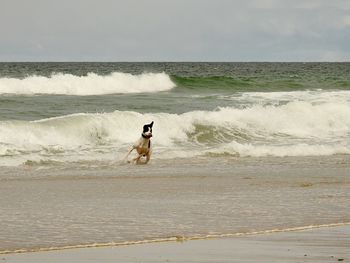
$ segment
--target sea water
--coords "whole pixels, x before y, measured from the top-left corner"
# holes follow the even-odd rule
[[[350,221],[350,63],[0,63],[0,254],[9,251],[37,251],[41,249],[97,246],[165,240],[227,236],[346,224]],[[128,149],[141,135],[143,125],[154,121],[152,144],[154,153],[148,165],[133,165],[121,162]]]
[[[71,163],[111,162],[120,160],[127,149],[140,135],[144,124],[154,121],[154,159],[173,158],[195,158],[199,156],[210,158],[223,155],[247,157],[276,156],[323,156],[350,153],[350,63],[344,63],[0,63],[0,166],[17,166],[25,163],[52,162],[64,165]]]

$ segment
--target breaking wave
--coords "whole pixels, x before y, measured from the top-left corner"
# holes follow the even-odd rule
[[[124,73],[115,72],[109,75],[98,75],[94,73],[90,73],[85,76],[78,76],[70,74],[61,74],[63,73],[54,74],[50,77],[40,76],[29,76],[23,79],[13,78],[0,78],[0,94],[30,95],[37,94],[72,95],[86,96],[87,95],[97,95],[121,93],[141,93],[166,91],[175,87],[175,85],[167,74],[163,73],[146,73],[139,75],[135,75]]]
[[[111,113],[89,114],[82,113],[34,121],[0,121],[0,147],[1,165],[9,164],[11,159],[17,165],[27,160],[78,161],[85,160],[114,160],[122,158],[129,146],[140,136],[142,126],[151,121],[155,121],[153,144],[156,149],[154,153],[154,158],[191,157],[201,155],[207,155],[264,156],[309,156],[341,154],[350,154],[350,104],[346,101],[316,103],[303,101],[294,101],[281,105],[255,105],[245,108],[226,107],[211,111],[192,111],[181,114],[161,113],[147,113],[143,114],[130,111],[116,111]]]

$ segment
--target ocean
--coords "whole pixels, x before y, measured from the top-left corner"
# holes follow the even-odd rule
[[[229,236],[346,224],[350,222],[350,75],[350,63],[158,63],[0,63],[0,254],[18,252],[125,244],[183,239]],[[154,121],[152,143],[154,152],[148,165],[133,165],[122,161],[128,149],[141,135],[143,125]]]
[[[144,124],[154,121],[154,159],[193,158],[201,157],[210,158],[221,156],[255,157],[272,156],[311,156],[343,154],[350,154],[350,63],[344,63],[0,63],[0,166],[18,166],[26,163],[64,165],[70,163],[94,165],[100,162],[118,162],[130,146],[140,135]]]

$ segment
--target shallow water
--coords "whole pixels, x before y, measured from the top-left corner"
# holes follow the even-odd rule
[[[43,169],[35,166],[29,167],[6,168],[1,174],[0,193],[0,227],[2,231],[0,242],[1,250],[32,249],[87,244],[147,240],[179,236],[189,237],[240,233],[276,229],[283,229],[303,226],[350,222],[350,213],[348,207],[350,197],[349,156],[335,156],[330,158],[230,158],[204,159],[180,159],[169,161],[154,161],[149,165],[99,166],[95,169],[80,167],[80,169],[53,167]]]

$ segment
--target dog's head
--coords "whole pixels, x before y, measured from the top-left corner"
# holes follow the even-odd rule
[[[152,137],[152,133],[153,121],[149,124],[147,124],[143,126],[143,130],[142,135],[144,138],[150,138]]]

